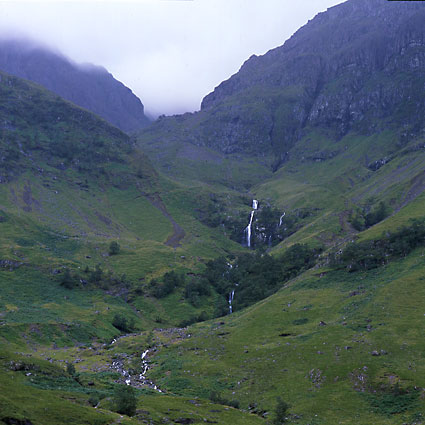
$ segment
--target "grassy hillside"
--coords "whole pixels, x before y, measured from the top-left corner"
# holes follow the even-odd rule
[[[4,278],[22,273],[42,274],[53,287],[58,286],[66,268],[74,275],[78,293],[101,289],[130,297],[142,307],[152,304],[162,313],[162,306],[146,299],[143,288],[152,277],[160,277],[168,270],[175,268],[183,273],[196,268],[200,258],[207,259],[237,247],[220,232],[210,229],[199,222],[194,200],[203,196],[202,188],[195,193],[158,175],[144,154],[135,150],[129,137],[100,119],[29,82],[2,74],[0,89],[8,101],[3,103],[0,112],[3,124],[0,148],[2,153],[0,194],[1,228],[0,256]],[[194,309],[174,314],[172,305],[164,315],[164,320],[176,324]],[[98,285],[87,284],[90,274],[97,266],[103,270],[103,281]],[[121,248],[118,255],[110,255],[109,246],[112,241],[118,242]],[[38,290],[42,293],[46,288],[46,282]],[[152,317],[151,311],[144,316]]]
[[[93,342],[107,349],[114,337],[126,332],[144,333],[145,343],[150,329],[160,326],[173,326],[203,314],[205,319],[213,315],[212,299],[203,297],[195,306],[184,297],[184,285],[165,298],[155,297],[151,280],[155,277],[161,286],[164,273],[172,269],[184,276],[200,269],[204,261],[241,248],[216,229],[210,228],[199,221],[198,200],[209,198],[209,190],[199,186],[197,191],[158,175],[144,154],[135,149],[129,137],[100,119],[32,83],[1,73],[0,89],[1,95],[0,116],[2,124],[0,138],[0,302],[1,380],[0,423],[56,424],[63,423],[112,423],[120,418],[111,400],[115,387],[124,381],[112,369],[112,356],[102,357],[104,374],[94,378],[96,370],[87,372],[88,379],[80,382],[66,372],[64,359],[74,360],[78,370],[78,347],[91,351]],[[257,418],[207,402],[194,405],[187,400],[170,394],[161,399],[145,385],[137,394],[139,402],[139,418],[157,422],[169,414],[177,420],[185,415],[243,423],[259,423]],[[95,411],[88,401],[93,393],[107,404]],[[101,388],[95,390],[88,384],[93,378]],[[120,245],[117,253],[111,251],[111,241]],[[55,350],[62,353],[62,359],[54,360]],[[122,419],[122,423],[136,423],[136,419]]]
[[[191,338],[165,349],[161,349],[155,360],[157,365],[151,376],[162,388],[188,396],[200,394],[207,398],[212,391],[218,391],[224,399],[238,399],[243,409],[272,414],[276,405],[276,397],[281,396],[290,406],[290,423],[399,424],[422,423],[424,375],[422,357],[423,309],[423,246],[408,257],[372,271],[354,272],[332,270],[324,267],[313,270],[290,282],[279,293],[247,309],[222,319],[191,327]]]

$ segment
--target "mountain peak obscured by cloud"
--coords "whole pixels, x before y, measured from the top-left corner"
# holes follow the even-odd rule
[[[340,2],[340,0],[305,0],[298,2],[287,0],[269,0],[262,2],[255,0],[184,0],[92,1],[18,1],[0,1],[0,35],[24,35],[57,49],[74,61],[101,64],[140,97],[146,105],[147,113],[152,115],[180,113],[199,109],[202,98],[221,82],[237,72],[244,61],[253,54],[263,54],[270,49],[281,44],[317,13]]]

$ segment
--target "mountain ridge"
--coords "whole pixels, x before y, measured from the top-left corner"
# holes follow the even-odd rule
[[[360,0],[351,0],[318,15],[297,32],[282,46],[273,49],[261,57],[252,57],[245,62],[240,71],[221,84],[203,100],[200,112],[156,121],[148,134],[167,132],[167,127],[173,127],[174,137],[199,146],[208,147],[226,154],[239,153],[256,156],[273,155],[275,170],[288,159],[289,151],[314,128],[325,129],[335,141],[352,131],[368,134],[381,131],[389,125],[395,128],[404,127],[418,135],[423,127],[423,98],[419,89],[424,79],[425,37],[423,23],[425,8],[423,4],[399,3],[375,0],[371,3]]]
[[[112,124],[127,132],[138,130],[149,124],[149,120],[144,114],[144,106],[128,87],[114,78],[106,69],[100,66],[89,64],[77,64],[58,52],[53,51],[32,41],[13,39],[0,39],[0,68],[6,72],[35,82],[58,94],[62,97],[74,103],[99,115]]]

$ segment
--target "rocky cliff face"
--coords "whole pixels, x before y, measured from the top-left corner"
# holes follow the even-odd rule
[[[298,31],[283,46],[273,49],[262,57],[252,56],[241,68],[239,72],[221,84],[203,100],[201,112],[185,119],[183,127],[191,129],[190,135],[185,135],[186,140],[205,145],[227,153],[242,152],[254,154],[273,153],[276,157],[276,165],[285,161],[291,148],[313,128],[324,129],[330,137],[337,139],[352,131],[371,133],[392,126],[398,129],[403,128],[403,134],[418,134],[424,127],[425,100],[423,94],[425,79],[425,4],[414,2],[389,2],[385,0],[350,0],[318,15]]]
[[[91,65],[80,66],[72,62],[63,56],[33,44],[27,41],[17,40],[2,40],[0,44],[0,69],[13,75],[33,81],[58,94],[62,97],[97,114],[112,124],[127,132],[141,129],[150,122],[144,114],[144,107],[140,100],[125,86],[103,68]]]

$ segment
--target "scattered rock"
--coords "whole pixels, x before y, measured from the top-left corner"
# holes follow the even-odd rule
[[[173,422],[180,424],[191,424],[195,422],[195,420],[190,418],[181,418],[177,419]]]
[[[13,260],[8,260],[4,259],[6,260],[0,260],[0,268],[9,269],[9,271],[12,271],[25,264],[22,262],[21,262]]]

